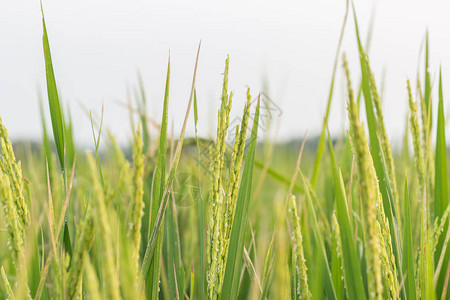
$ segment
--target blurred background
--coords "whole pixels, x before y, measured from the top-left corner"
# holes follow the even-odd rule
[[[279,141],[302,137],[307,130],[309,137],[319,134],[325,112],[335,55],[346,6],[345,0],[297,1],[206,1],[76,0],[43,0],[43,4],[56,78],[64,107],[70,109],[75,129],[75,138],[78,145],[93,146],[92,135],[88,111],[99,117],[104,105],[104,126],[115,134],[120,142],[125,143],[131,137],[126,102],[136,94],[140,75],[145,89],[148,103],[148,116],[160,123],[167,65],[170,51],[171,69],[169,118],[176,133],[180,130],[188,101],[198,43],[202,41],[196,85],[199,105],[199,134],[206,137],[214,135],[216,115],[221,92],[222,74],[226,57],[230,55],[230,89],[235,93],[232,115],[240,115],[245,99],[246,86],[250,86],[253,96],[263,90],[283,113],[275,122],[280,122],[278,136]],[[450,62],[450,3],[445,1],[354,1],[363,39],[367,39],[371,23],[372,29],[369,51],[371,63],[382,89],[385,119],[390,137],[395,145],[403,133],[406,115],[406,78],[415,81],[418,68],[423,68],[423,46],[425,34],[429,30],[431,73],[434,80],[441,64],[443,70],[445,109],[449,111],[448,100],[450,77],[447,73]],[[40,140],[42,134],[39,108],[38,93],[42,92],[45,110],[47,105],[44,63],[42,45],[42,20],[39,0],[3,0],[0,12],[0,114],[13,140]],[[339,135],[346,127],[345,95],[342,78],[342,69],[339,64],[329,124],[332,135]],[[345,32],[342,48],[349,59],[355,89],[359,78],[358,57],[353,19],[350,13]],[[192,135],[194,131],[192,121],[188,127],[187,134]]]

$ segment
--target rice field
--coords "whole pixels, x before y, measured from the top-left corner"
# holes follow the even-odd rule
[[[0,120],[0,245],[0,299],[324,299],[449,299],[450,247],[447,147],[445,133],[444,95],[441,70],[429,69],[428,35],[425,39],[422,69],[401,86],[409,105],[404,138],[399,147],[392,149],[384,121],[381,94],[359,32],[356,14],[350,11],[343,24],[335,61],[322,131],[317,139],[300,138],[301,143],[277,144],[260,130],[265,106],[258,93],[248,89],[246,102],[237,126],[232,127],[230,116],[233,104],[233,92],[228,89],[228,78],[233,75],[229,57],[225,57],[222,92],[217,117],[217,131],[214,139],[185,135],[187,127],[205,126],[197,113],[197,107],[204,99],[197,99],[195,80],[202,48],[199,44],[182,130],[175,135],[170,132],[170,58],[167,67],[163,112],[155,127],[146,116],[147,101],[144,92],[137,93],[129,113],[130,144],[125,147],[117,143],[112,132],[102,131],[102,119],[91,117],[94,151],[86,151],[78,147],[72,135],[76,127],[59,96],[49,40],[43,15],[43,51],[45,62],[47,92],[41,105],[49,107],[50,115],[41,110],[43,134],[39,147],[14,143]],[[336,72],[342,72],[345,78],[348,128],[338,139],[329,137],[327,123],[334,95]],[[340,48],[346,22],[354,22],[360,65],[350,66]],[[358,82],[352,82],[350,72],[361,73]]]

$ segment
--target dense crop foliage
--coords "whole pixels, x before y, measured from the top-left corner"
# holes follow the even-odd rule
[[[203,126],[198,118],[195,82],[200,50],[199,46],[182,130],[178,138],[169,135],[170,59],[167,68],[163,113],[156,127],[145,115],[147,101],[144,92],[136,93],[136,110],[130,110],[131,140],[129,147],[120,148],[111,132],[102,132],[102,120],[91,118],[95,152],[82,152],[74,143],[72,121],[59,98],[46,27],[43,21],[43,44],[47,85],[47,93],[54,147],[46,123],[47,116],[42,113],[43,139],[39,150],[12,145],[7,131],[0,119],[0,245],[0,261],[1,271],[0,298],[19,299],[424,299],[449,299],[450,250],[449,207],[443,89],[441,72],[433,89],[429,65],[428,36],[425,43],[424,74],[416,79],[415,90],[408,79],[404,88],[409,107],[404,141],[400,151],[392,151],[384,122],[381,96],[366,51],[360,40],[357,20],[354,15],[361,76],[358,90],[351,81],[350,69],[345,56],[341,55],[339,42],[323,127],[317,145],[305,147],[305,140],[297,147],[274,144],[268,135],[258,139],[264,106],[261,99],[253,103],[250,88],[238,127],[231,129],[230,118],[234,94],[227,89],[231,62],[226,58],[215,139],[185,138],[186,126]],[[341,64],[345,80],[349,131],[336,141],[327,137],[327,122],[333,97],[334,77]],[[437,112],[433,112],[433,101],[438,101]],[[194,124],[187,124],[192,112]],[[101,142],[106,150],[99,151]]]

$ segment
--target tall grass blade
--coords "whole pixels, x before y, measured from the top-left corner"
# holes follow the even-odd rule
[[[326,291],[327,297],[330,299],[337,299],[336,294],[335,288],[333,284],[332,276],[328,261],[325,245],[316,214],[316,209],[313,204],[312,199],[311,192],[309,188],[309,184],[306,178],[301,174],[305,189],[307,207],[309,208],[308,211],[310,215],[309,221],[313,223],[311,225],[317,248],[320,254],[321,263],[320,264],[324,267],[326,271],[324,275],[324,284]]]
[[[404,232],[403,236],[404,240],[403,245],[403,267],[402,271],[404,276],[406,276],[405,283],[405,287],[407,299],[416,299],[416,284],[415,286],[416,278],[415,273],[414,252],[414,248],[412,236],[411,222],[410,205],[408,186],[406,178],[405,177],[404,198],[404,211],[405,215],[404,228]]]
[[[76,299],[81,285],[82,275],[84,271],[84,267],[88,260],[88,254],[94,240],[94,221],[90,204],[90,201],[86,210],[85,217],[82,224],[77,233],[77,238],[74,251],[74,256],[71,256],[71,262],[70,267],[68,273],[66,295],[67,299]]]
[[[158,210],[161,205],[162,197],[166,183],[166,171],[167,137],[168,115],[169,88],[170,76],[170,57],[169,57],[166,80],[163,109],[163,113],[160,132],[158,153],[158,157],[152,189],[152,200],[150,213],[151,215],[149,227],[149,233],[155,226]],[[159,293],[160,271],[160,265],[162,246],[163,235],[161,231],[157,236],[155,255],[151,263],[150,272],[146,278],[146,286],[147,294],[149,294],[151,299],[157,299]],[[168,266],[169,270],[173,269],[169,266]]]
[[[166,258],[166,262],[168,277],[168,283],[170,299],[178,298],[175,296],[184,295],[184,287],[185,271],[181,259],[181,254],[179,232],[178,224],[177,219],[177,212],[174,200],[172,196],[172,200],[167,211],[166,222],[165,226],[166,230],[167,249]]]
[[[183,143],[190,111],[192,107],[195,85],[198,63],[201,43],[199,43],[195,65],[190,96],[181,133],[175,150],[174,157],[170,166],[168,179],[167,179],[165,188],[162,195],[162,200],[157,213],[155,222],[150,234],[145,251],[141,269],[141,274],[145,279],[149,273],[151,263],[155,255],[158,236],[162,231],[162,227],[166,208],[167,208],[169,192],[172,188],[172,186],[180,158]]]
[[[424,60],[425,68],[424,72],[425,74],[424,97],[425,109],[425,111],[423,115],[428,125],[423,127],[427,130],[428,130],[427,135],[429,135],[431,131],[432,125],[432,112],[431,85],[431,81],[429,67],[429,38],[428,31],[426,32],[425,41],[425,62]]]
[[[75,145],[73,129],[73,124],[70,109],[67,111],[67,115],[62,119],[65,121],[64,128],[65,151],[65,157],[66,161],[65,164],[67,168],[70,168],[73,164],[75,156],[76,148],[75,150]],[[68,174],[70,174],[70,170],[68,170]]]
[[[39,97],[40,101],[39,103],[41,119],[42,129],[43,134],[42,138],[43,152],[44,162],[47,166],[46,171],[47,173],[45,178],[49,177],[50,179],[50,184],[52,187],[53,180],[53,176],[50,175],[53,174],[53,164],[51,146],[50,140],[48,136],[46,123],[42,100],[42,99],[39,93]]]
[[[443,105],[442,73],[440,71],[439,80],[439,97],[436,144],[435,167],[434,203],[434,217],[440,219],[446,210],[448,205],[448,189],[447,166],[445,128],[445,121]],[[441,253],[445,237],[449,226],[447,221],[444,227],[443,232],[436,247],[435,258],[437,262],[442,254],[444,257],[443,265],[447,267],[450,256],[450,249],[447,249],[445,253]],[[439,276],[436,288],[438,296],[442,293],[445,282],[445,269]]]
[[[65,175],[65,150],[64,127],[64,123],[62,111],[61,106],[59,99],[55,77],[53,67],[51,56],[50,48],[48,39],[43,10],[41,6],[42,15],[43,29],[43,44],[45,63],[47,86],[48,101],[49,105],[54,138],[56,146],[61,169],[64,177]]]
[[[200,299],[203,300],[206,298],[206,288],[205,283],[206,275],[207,269],[206,271],[205,257],[204,250],[206,246],[205,241],[205,217],[204,200],[202,196],[201,187],[201,177],[198,173],[198,191],[197,195],[198,199],[199,225],[199,230],[198,234],[199,240],[200,279]],[[197,155],[197,162],[200,166],[202,157],[201,157],[197,126],[198,122],[198,110],[197,97],[196,90],[194,90],[194,118],[195,132],[195,136]]]
[[[339,59],[341,46],[344,35],[349,9],[349,1],[347,0],[346,3],[346,9],[343,21],[341,28],[340,35],[336,51],[334,64],[332,73],[332,77],[329,89],[327,106],[325,115],[323,123],[322,131],[320,136],[314,165],[313,173],[311,179],[311,184],[315,188],[319,172],[321,159],[325,148],[325,140],[326,132],[328,125],[328,121],[334,89],[335,80]]]
[[[275,256],[274,254],[276,250],[275,247],[275,238],[276,230],[275,228],[272,237],[271,242],[267,251],[266,257],[265,259],[262,280],[262,290],[260,298],[261,300],[265,300],[267,297],[269,291],[271,278],[272,278],[273,268],[274,268]]]
[[[355,247],[354,232],[350,219],[349,214],[345,188],[341,172],[340,171],[337,166],[334,152],[330,137],[328,137],[329,143],[329,150],[332,163],[335,191],[335,195],[336,217],[340,227],[342,247],[345,287],[347,296],[351,299],[367,299],[361,269],[361,261]]]
[[[340,230],[338,222],[335,213],[333,213],[332,218],[332,228],[333,236],[331,246],[332,244],[331,267],[331,272],[333,283],[336,293],[336,298],[339,300],[344,300],[344,282],[343,280],[344,276],[343,271],[342,250],[342,246]]]

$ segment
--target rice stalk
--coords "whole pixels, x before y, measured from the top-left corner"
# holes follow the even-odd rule
[[[239,126],[236,127],[236,137],[232,154],[229,178],[227,192],[225,200],[224,217],[225,220],[223,229],[224,237],[224,245],[222,255],[225,259],[228,251],[228,245],[231,233],[231,224],[232,226],[236,205],[236,201],[238,196],[239,184],[239,180],[246,142],[248,125],[250,110],[250,102],[251,100],[250,89],[247,89],[247,101],[244,108],[243,117],[241,123],[240,130],[238,133]]]
[[[101,300],[102,298],[100,291],[99,282],[95,269],[89,259],[88,259],[86,263],[85,271],[86,283],[86,290],[87,290],[89,294],[89,298],[93,300]]]
[[[28,225],[30,221],[30,214],[23,193],[23,179],[22,172],[21,163],[16,161],[15,155],[13,149],[7,130],[4,126],[0,117],[0,138],[1,148],[2,152],[0,158],[0,168],[2,173],[9,177],[10,184],[11,190],[14,201],[15,210],[17,211],[18,219],[21,225],[19,226],[22,228]]]
[[[380,194],[377,206],[378,222],[378,229],[380,238],[381,262],[381,268],[382,274],[386,295],[385,297],[389,299],[398,299],[399,285],[396,275],[397,273],[395,262],[395,258],[393,254],[390,236],[389,232],[389,224],[383,210],[378,208],[382,207],[381,196]]]
[[[143,198],[144,192],[144,162],[143,141],[141,137],[141,125],[139,125],[132,144],[133,160],[133,196],[131,206],[131,217],[129,227],[129,235],[133,243],[132,258],[137,271],[139,268],[139,257],[141,242],[141,232],[142,218],[144,214],[144,202]]]
[[[418,119],[417,105],[413,100],[410,83],[407,79],[407,86],[409,102],[410,114],[410,127],[412,138],[414,150],[414,160],[419,182],[419,194],[421,194],[425,185],[424,162],[422,146],[420,133],[420,129]]]
[[[335,288],[338,299],[343,299],[343,294],[344,286],[348,286],[350,284],[346,280],[344,275],[342,244],[341,237],[341,233],[338,221],[336,215],[335,210],[332,215],[332,222],[331,226],[333,238],[332,239],[333,250],[332,261],[332,266],[333,284]]]
[[[312,297],[311,293],[308,286],[308,277],[307,272],[306,261],[303,249],[303,239],[300,226],[300,220],[297,209],[297,205],[295,196],[291,195],[288,204],[288,222],[290,230],[290,234],[292,247],[293,273],[294,280],[293,281],[293,290],[295,295],[295,299],[311,299]]]
[[[7,277],[4,269],[2,265],[0,269],[3,283],[5,288],[7,299],[13,300],[15,299],[11,286]]]
[[[108,211],[104,201],[104,193],[99,181],[96,163],[92,154],[88,153],[87,156],[91,174],[92,174],[92,181],[94,202],[93,207],[96,218],[94,220],[95,231],[97,232],[99,239],[99,246],[102,252],[102,262],[101,267],[104,283],[104,291],[108,299],[120,299],[119,290],[119,285],[117,275],[117,268],[114,259],[115,255],[111,238],[112,234]]]
[[[344,67],[347,79],[348,97],[348,114],[350,122],[350,129],[352,137],[354,154],[356,158],[360,177],[362,210],[363,215],[362,220],[366,253],[367,272],[369,296],[370,299],[382,299],[383,295],[383,289],[381,267],[379,259],[382,253],[380,246],[380,239],[379,224],[377,220],[377,208],[379,195],[377,180],[374,176],[373,163],[369,151],[368,142],[359,120],[359,111],[354,99],[347,62],[344,55]]]
[[[395,169],[393,157],[391,147],[387,135],[387,131],[385,126],[383,114],[381,100],[377,88],[373,73],[371,72],[369,63],[368,63],[370,76],[369,81],[370,85],[370,89],[373,101],[377,119],[377,124],[378,134],[380,142],[384,155],[386,162],[387,171],[389,175],[390,184],[391,186],[394,199],[393,200],[396,206],[397,215],[400,212],[397,185],[395,173]],[[397,218],[397,221],[400,222],[400,218]]]
[[[66,295],[67,299],[77,299],[78,293],[81,288],[82,275],[86,264],[89,258],[88,257],[89,251],[93,243],[94,239],[94,219],[92,215],[92,209],[89,202],[86,209],[85,217],[83,221],[79,226],[73,254],[71,258],[70,266],[67,277],[67,284]]]
[[[8,248],[12,251],[13,255],[13,262],[19,264],[24,254],[24,245],[23,226],[21,222],[17,212],[12,190],[10,184],[10,180],[8,176],[0,172],[0,191],[3,213],[5,218],[5,222],[10,238],[8,241]],[[20,264],[18,267],[20,268]]]

